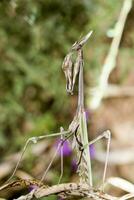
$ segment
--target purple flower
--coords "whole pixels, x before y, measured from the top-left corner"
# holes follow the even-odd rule
[[[94,144],[92,144],[89,146],[89,150],[91,158],[92,159],[96,158],[95,157],[95,148]]]
[[[86,120],[88,123],[89,118],[91,115],[91,111],[86,109],[85,112]]]
[[[71,163],[72,171],[74,172],[78,171],[77,170],[78,165],[77,167],[77,161],[74,159],[72,159]]]
[[[33,184],[34,185],[30,185],[29,188],[29,192],[31,192],[33,190],[38,188],[38,186]]]
[[[70,145],[68,141],[66,141],[68,140],[64,141],[64,143],[62,139],[58,139],[56,142],[56,148],[57,148],[59,144],[63,142],[63,145],[63,147],[62,145],[58,152],[60,156],[61,154],[61,148],[63,150],[62,154],[64,155],[62,156],[70,156],[72,154],[72,150]]]

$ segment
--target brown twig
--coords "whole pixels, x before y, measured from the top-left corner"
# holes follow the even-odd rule
[[[104,94],[104,98],[116,98],[120,97],[118,98],[123,97],[134,97],[134,87],[132,86],[120,86],[112,84],[113,85],[108,85],[107,89]]]
[[[110,196],[112,195],[108,195],[104,193],[103,193],[97,189],[97,190],[91,187],[90,188],[88,184],[67,183],[62,184],[56,185],[55,185],[48,188],[44,188],[42,187],[35,190],[34,195],[37,198],[45,197],[51,195],[57,195],[57,194],[63,198],[63,199],[67,199],[77,197],[79,199],[84,198],[82,197],[87,197],[96,200],[115,200],[119,199],[116,197]]]

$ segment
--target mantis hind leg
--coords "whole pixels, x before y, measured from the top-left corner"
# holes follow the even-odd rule
[[[108,160],[110,147],[111,139],[111,133],[108,129],[107,131],[105,131],[100,135],[96,138],[91,141],[87,144],[83,146],[83,149],[86,147],[91,145],[95,143],[103,138],[106,138],[107,140],[107,141],[106,156],[104,168],[102,180],[102,184],[101,188],[103,192],[104,190],[104,185],[106,177],[106,173],[108,164]]]

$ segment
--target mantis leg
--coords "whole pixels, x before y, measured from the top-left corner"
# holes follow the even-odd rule
[[[108,129],[107,131],[105,131],[100,135],[98,137],[91,141],[87,144],[83,146],[83,149],[88,146],[90,146],[90,145],[95,143],[100,140],[100,139],[105,138],[107,139],[107,143],[106,156],[105,164],[103,174],[102,183],[102,187],[101,187],[103,192],[104,188],[104,185],[106,177],[106,173],[108,164],[108,160],[110,147],[111,137],[111,133]]]
[[[57,148],[48,166],[43,175],[41,179],[41,182],[44,181],[45,178],[47,173],[48,173],[49,170],[57,154],[59,150],[62,152],[61,155],[61,172],[60,177],[58,183],[60,182],[63,175],[63,148],[64,142],[68,140],[74,133],[75,132],[72,132],[68,131],[68,135],[64,138],[66,139],[62,139],[60,143],[59,143]],[[65,129],[61,128],[61,134],[59,135],[64,136],[66,135],[62,133],[64,133],[63,129],[64,130]]]
[[[63,176],[63,168],[64,170],[63,163],[63,145],[62,145],[60,150],[61,164],[61,168],[60,173],[61,171],[60,176],[59,180],[58,183],[59,185]],[[62,133],[64,130],[61,126],[60,131]],[[61,133],[61,140],[62,142],[63,140],[63,135]]]
[[[14,176],[18,168],[23,157],[25,152],[26,152],[27,148],[28,147],[30,143],[34,143],[35,144],[40,140],[51,137],[57,137],[55,136],[65,135],[69,133],[71,131],[68,130],[66,131],[62,131],[62,134],[61,132],[57,133],[50,134],[38,136],[36,137],[32,137],[27,140],[23,148],[19,159],[14,169],[12,174],[6,182],[6,183],[10,181]]]

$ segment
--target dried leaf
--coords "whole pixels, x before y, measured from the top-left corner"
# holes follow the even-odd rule
[[[113,177],[109,178],[107,182],[112,185],[121,189],[127,192],[134,193],[134,184],[133,184],[130,182],[122,178],[116,177]]]

